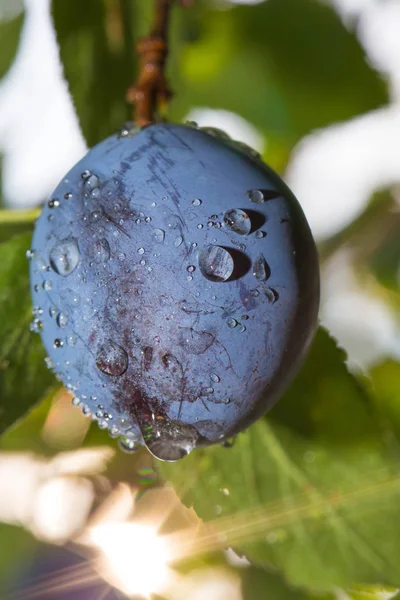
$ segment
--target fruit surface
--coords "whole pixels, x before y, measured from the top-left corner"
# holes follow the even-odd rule
[[[296,199],[281,179],[246,148],[220,136],[215,130],[202,131],[192,126],[158,124],[112,136],[93,148],[66,176],[47,203],[37,223],[31,249],[31,280],[35,319],[31,328],[40,332],[54,370],[76,397],[75,401],[115,437],[120,436],[127,450],[143,442],[161,460],[178,460],[196,447],[220,442],[242,430],[272,406],[298,370],[315,331],[319,299],[319,274],[316,250],[309,227]]]

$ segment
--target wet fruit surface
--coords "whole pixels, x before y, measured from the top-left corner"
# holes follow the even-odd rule
[[[222,441],[242,430],[266,411],[278,398],[298,370],[316,326],[319,297],[318,263],[313,238],[297,201],[278,176],[253,155],[214,131],[206,132],[187,126],[165,124],[112,136],[94,148],[60,183],[38,219],[30,254],[34,312],[33,331],[40,332],[54,370],[76,397],[74,402],[118,438],[125,449],[133,450],[143,441],[154,455],[165,460],[177,460],[196,447]]]

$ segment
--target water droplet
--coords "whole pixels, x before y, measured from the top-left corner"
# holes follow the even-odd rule
[[[198,262],[201,273],[207,279],[214,282],[222,282],[227,281],[232,274],[234,269],[234,262],[230,252],[219,246],[208,246],[199,253]]]
[[[91,198],[96,199],[100,198],[101,196],[101,192],[99,188],[95,188],[91,191],[90,196]]]
[[[58,308],[53,305],[54,306],[50,306],[49,311],[50,317],[54,319],[57,317],[58,313]]]
[[[99,178],[95,175],[91,174],[85,181],[84,188],[86,192],[90,192],[99,186]]]
[[[249,316],[247,315],[243,315],[242,318],[242,320],[246,320],[245,321],[249,319]]]
[[[215,383],[219,383],[220,382],[220,378],[217,374],[213,373],[210,375],[210,379]]]
[[[39,316],[43,314],[43,310],[42,308],[38,306],[34,306],[32,310],[32,314],[35,316]]]
[[[203,228],[203,224],[198,224],[197,227],[198,229],[202,229]]]
[[[111,340],[107,340],[98,350],[96,358],[96,365],[99,370],[105,374],[114,377],[121,376],[128,369],[128,355],[124,348],[123,348]]]
[[[68,315],[64,313],[60,312],[57,318],[57,323],[59,327],[63,328],[67,326],[68,322]]]
[[[243,211],[239,209],[230,209],[224,213],[223,220],[226,228],[240,235],[246,235],[250,233],[251,227],[251,221],[248,215]]]
[[[156,202],[152,202],[151,205],[152,207],[156,207]]]
[[[249,295],[252,297],[257,297],[261,294],[260,293],[257,289],[254,289],[249,291]]]
[[[211,387],[206,387],[201,389],[201,396],[208,396],[213,394],[214,393],[214,389]]]
[[[231,317],[227,319],[226,322],[229,328],[233,329],[234,328],[238,325],[238,321],[235,319]]]
[[[75,347],[77,342],[77,337],[72,335],[71,335],[67,337],[67,345],[71,347]]]
[[[247,193],[249,200],[254,203],[264,203],[265,201],[264,193],[260,190],[255,189],[253,190],[249,190]]]
[[[89,251],[91,256],[96,263],[106,263],[110,258],[110,247],[108,241],[104,238],[93,243]]]
[[[190,282],[193,280],[193,276],[192,275],[188,275],[187,277],[187,281]]]
[[[53,343],[54,348],[62,348],[64,345],[64,343],[62,339],[56,338]]]
[[[150,223],[152,220],[153,219],[149,216],[148,215],[145,219],[145,222]]]
[[[145,253],[145,249],[142,247],[138,249],[138,253],[141,255],[143,255]]]
[[[191,265],[187,267],[187,270],[189,273],[193,273],[195,270],[195,266]]]
[[[184,457],[192,451],[196,446],[199,435],[194,427],[182,423],[161,418],[156,419],[154,415],[147,417],[142,415],[138,415],[138,420],[145,444],[147,448],[154,457],[167,462],[174,462]]]
[[[274,304],[279,298],[279,294],[278,293],[275,289],[268,287],[263,289],[263,292],[267,299],[270,304]]]
[[[175,240],[174,242],[174,246],[177,247],[179,247],[183,242],[183,238],[182,236],[178,236]]]
[[[30,331],[34,333],[38,333],[42,330],[43,326],[43,325],[42,321],[38,319],[34,319],[32,323],[30,325]]]
[[[270,269],[264,257],[261,253],[254,262],[253,267],[253,274],[257,280],[262,281],[267,280],[270,275]]]
[[[119,139],[128,137],[132,137],[136,135],[140,130],[140,128],[133,122],[129,121],[122,126],[117,133],[117,136]]]
[[[154,229],[153,234],[153,236],[156,242],[159,243],[163,243],[165,238],[165,231],[157,228],[158,229]]]
[[[122,252],[118,254],[118,260],[121,262],[125,261],[126,257],[126,255]]]
[[[72,405],[76,407],[80,405],[80,399],[78,397],[74,397],[72,400]]]
[[[192,205],[196,207],[200,206],[202,204],[202,200],[197,198],[192,201]]]
[[[34,251],[33,251],[29,249],[29,250],[26,251],[26,257],[28,260],[32,260],[35,256],[35,255]]]
[[[45,280],[43,283],[43,289],[46,291],[51,291],[52,289],[52,282],[49,280]]]
[[[266,232],[259,230],[255,233],[255,237],[258,239],[261,239],[266,236]]]
[[[240,324],[238,331],[241,333],[245,332],[246,330],[246,326],[244,324]]]
[[[108,425],[107,421],[105,420],[98,420],[97,424],[100,429],[103,430],[107,429]]]
[[[207,224],[207,226],[211,228],[212,226],[213,228],[214,224],[212,221],[208,221]]]
[[[102,219],[104,212],[102,207],[100,207],[90,213],[89,215],[89,219],[90,223],[95,224],[99,222]]]
[[[209,135],[213,137],[220,138],[220,139],[231,140],[231,137],[224,131],[218,128],[212,127],[201,127],[201,130],[205,132]]]
[[[73,196],[74,195],[70,192],[68,192],[64,194],[64,198],[67,200],[71,199]]]
[[[48,206],[51,210],[52,209],[60,206],[60,203],[58,199],[51,199],[50,201],[49,199]]]
[[[85,170],[82,174],[81,172],[81,177],[83,180],[87,180],[91,175],[91,171],[87,170]]]
[[[131,454],[136,452],[141,448],[140,444],[136,441],[128,437],[123,437],[118,441],[119,449],[125,453]]]
[[[77,267],[80,260],[80,252],[76,240],[71,239],[69,240],[63,240],[53,247],[50,253],[50,265],[55,272],[64,277],[69,276],[75,269]]]

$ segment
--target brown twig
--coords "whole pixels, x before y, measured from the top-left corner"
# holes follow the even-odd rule
[[[140,57],[138,78],[135,84],[129,88],[127,95],[128,102],[135,104],[135,122],[141,127],[156,121],[159,109],[166,105],[172,94],[164,71],[168,52],[168,27],[172,4],[177,1],[183,6],[190,6],[192,0],[155,0],[155,16],[150,35],[139,40],[137,44],[137,51]]]

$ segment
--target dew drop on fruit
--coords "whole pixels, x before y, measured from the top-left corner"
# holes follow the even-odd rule
[[[214,282],[222,282],[227,281],[232,274],[234,269],[234,262],[230,253],[222,247],[212,245],[204,249],[199,253],[198,262],[201,273],[207,279]]]
[[[275,289],[268,287],[262,290],[265,296],[270,304],[274,304],[279,298],[279,294],[278,293]]]
[[[115,377],[121,376],[128,369],[128,355],[124,348],[123,348],[111,340],[107,340],[98,350],[96,358],[96,366],[104,374]]]
[[[89,222],[93,224],[95,224],[99,222],[103,216],[104,212],[102,207],[100,207],[90,213],[89,216]]]
[[[60,339],[58,338],[54,340],[53,344],[55,348],[60,348],[64,346],[64,342]]]
[[[213,373],[210,375],[210,379],[215,383],[219,383],[220,382],[220,378],[217,374]]]
[[[42,321],[38,319],[34,319],[32,323],[30,325],[30,331],[34,333],[38,333],[42,330],[43,326],[43,325]]]
[[[197,198],[192,201],[192,205],[196,207],[200,206],[202,204],[202,200],[198,198]]]
[[[235,328],[238,324],[238,321],[235,319],[231,317],[229,318],[228,318],[226,322],[228,327],[231,329]]]
[[[67,345],[71,347],[75,347],[77,343],[77,337],[73,335],[71,335],[67,337]]]
[[[53,305],[51,307],[50,305],[49,311],[50,317],[54,319],[57,317],[58,313],[58,309]]]
[[[209,396],[213,394],[214,393],[214,389],[211,387],[201,388],[201,396]]]
[[[64,240],[55,245],[52,249],[49,256],[51,268],[58,274],[65,277],[71,274],[77,266],[80,260],[80,252],[76,240],[72,239],[70,240]]]
[[[179,247],[183,242],[183,238],[182,236],[178,236],[175,240],[174,242],[174,246],[177,247]]]
[[[243,210],[237,209],[230,209],[224,213],[223,220],[226,228],[240,235],[246,235],[250,233],[251,227],[251,221],[248,215]]]
[[[255,236],[257,239],[261,239],[265,237],[266,236],[266,232],[262,231],[263,230],[258,230],[255,235]]]
[[[141,256],[142,255],[145,253],[145,249],[142,247],[141,246],[138,250],[138,252]]]
[[[67,326],[68,322],[68,315],[62,312],[57,316],[57,323],[60,328],[63,328]]]
[[[88,178],[86,178],[84,186],[85,191],[90,192],[95,189],[98,188],[99,184],[99,178],[95,175],[91,174]]]
[[[261,190],[253,189],[254,190],[249,190],[247,193],[248,197],[251,202],[260,204],[265,202],[265,198],[264,194]]]
[[[51,291],[52,289],[52,282],[49,280],[45,280],[43,283],[43,289],[46,291]]]
[[[147,448],[155,458],[168,462],[175,462],[187,456],[195,447],[199,438],[199,434],[193,426],[174,421],[164,418],[155,418],[155,415],[148,416],[138,415],[138,423],[142,433],[144,442]]]
[[[158,243],[163,243],[165,238],[165,231],[157,228],[158,229],[154,229],[153,234],[154,240]]]
[[[255,260],[253,266],[253,274],[257,280],[261,281],[265,281],[270,275],[270,269],[264,257],[261,253]]]

